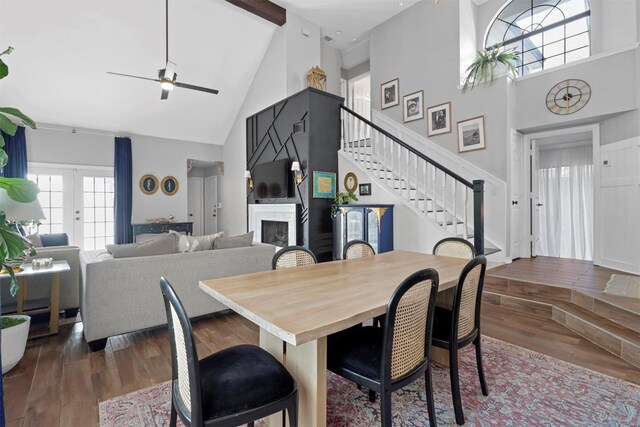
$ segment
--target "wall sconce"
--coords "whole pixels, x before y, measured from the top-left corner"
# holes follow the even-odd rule
[[[298,185],[302,182],[303,178],[303,175],[300,164],[298,161],[294,161],[291,166],[291,170],[294,174],[296,184]]]
[[[246,170],[244,174],[245,179],[247,179],[248,186],[251,191],[253,188],[253,181],[250,170]]]

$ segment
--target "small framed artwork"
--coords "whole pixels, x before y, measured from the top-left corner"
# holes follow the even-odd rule
[[[369,196],[372,194],[371,191],[371,183],[365,183],[359,185],[359,195],[362,196]]]
[[[344,187],[346,191],[350,193],[354,193],[358,187],[358,183],[357,176],[352,172],[350,172],[345,175],[344,180]]]
[[[478,117],[458,122],[458,130],[459,152],[463,152],[487,148],[486,147],[485,142],[484,116]]]
[[[150,174],[145,174],[147,175],[142,176],[139,182],[140,189],[143,193],[147,195],[151,195],[155,193],[158,189],[159,185],[158,184],[158,179],[154,175]]]
[[[432,136],[451,132],[451,102],[441,104],[427,108],[428,136]]]
[[[394,79],[381,85],[381,109],[389,108],[395,106],[399,104],[399,79]]]
[[[171,196],[175,194],[178,190],[179,186],[178,181],[175,177],[171,176],[164,177],[161,183],[161,188],[164,194]]]
[[[408,122],[422,119],[424,118],[423,101],[423,90],[407,95],[403,96],[404,114],[404,123]]]
[[[315,171],[313,173],[313,198],[328,198],[332,199],[335,198],[336,188],[336,173]]]

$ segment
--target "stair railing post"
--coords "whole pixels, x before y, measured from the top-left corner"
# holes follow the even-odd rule
[[[476,252],[476,255],[484,255],[484,180],[473,180],[474,206],[474,244]]]

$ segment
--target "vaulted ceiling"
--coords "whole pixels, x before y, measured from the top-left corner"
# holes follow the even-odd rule
[[[165,101],[160,101],[160,88],[158,83],[107,75],[108,70],[157,79],[157,70],[165,66],[164,0],[82,0],[68,1],[0,0],[0,50],[12,45],[16,50],[4,60],[10,65],[10,76],[0,82],[0,106],[17,106],[39,123],[58,124],[216,144],[223,144],[269,43],[277,26],[221,0],[169,0],[169,59],[176,63],[178,81],[220,89],[219,96],[176,88]]]

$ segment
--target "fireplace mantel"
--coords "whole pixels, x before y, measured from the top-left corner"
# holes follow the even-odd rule
[[[248,204],[249,213],[248,218],[248,227],[249,231],[254,231],[254,242],[261,243],[262,233],[262,221],[279,221],[288,223],[288,246],[297,244],[297,204],[262,204]]]

